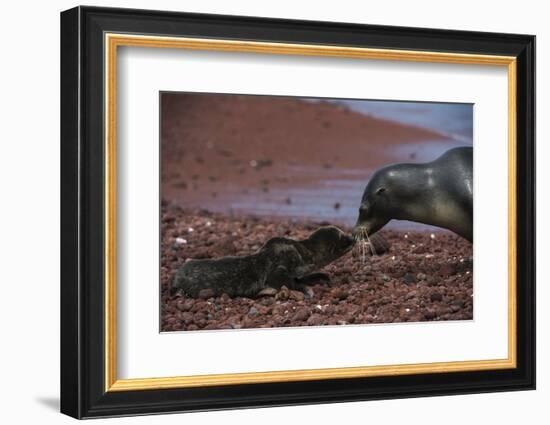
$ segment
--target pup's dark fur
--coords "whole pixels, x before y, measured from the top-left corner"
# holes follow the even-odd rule
[[[270,239],[265,245],[252,255],[241,257],[225,257],[218,259],[210,259],[190,260],[180,267],[173,282],[173,290],[181,289],[184,293],[192,297],[197,297],[202,290],[207,290],[214,295],[228,294],[230,296],[241,296],[250,297],[258,294],[262,289],[270,287],[279,288],[284,285],[292,289],[300,289],[306,282],[324,276],[315,272],[342,256],[353,247],[354,239],[336,227],[328,226],[317,230],[306,239],[300,241],[279,237]]]

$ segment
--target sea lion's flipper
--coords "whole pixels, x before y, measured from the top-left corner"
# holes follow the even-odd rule
[[[296,278],[290,287],[290,289],[304,293],[305,297],[305,298],[309,299],[313,297],[314,296],[314,292],[312,288],[306,284],[299,281]]]
[[[291,286],[291,289],[298,290],[302,292],[306,295],[306,298],[311,298],[314,294],[313,290],[308,285],[317,283],[321,282],[328,283],[330,282],[330,277],[328,274],[320,272],[315,272],[310,274],[303,276],[299,278],[295,278]]]
[[[370,244],[371,250],[370,255],[381,255],[385,254],[389,252],[391,245],[381,234],[377,233],[370,237]]]
[[[330,276],[326,273],[319,272],[315,272],[295,279],[296,284],[299,285],[307,285],[307,284],[319,282],[319,281],[330,282]]]
[[[295,279],[290,275],[289,271],[285,266],[279,265],[268,275],[266,281],[265,285],[269,287],[279,288],[284,285],[289,286],[292,282]]]

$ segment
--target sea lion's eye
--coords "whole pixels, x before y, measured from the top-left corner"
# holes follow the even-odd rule
[[[386,189],[382,187],[380,188],[376,191],[377,196],[378,195],[380,195],[382,193],[386,191]]]

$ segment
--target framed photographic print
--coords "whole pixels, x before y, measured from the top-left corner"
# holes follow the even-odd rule
[[[61,370],[61,412],[79,418],[530,389],[535,387],[535,267],[534,36],[86,7],[78,7],[61,13],[61,189],[62,193]]]

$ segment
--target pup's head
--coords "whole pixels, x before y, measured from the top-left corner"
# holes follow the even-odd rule
[[[314,256],[316,264],[320,267],[324,266],[339,258],[349,251],[353,246],[356,240],[352,236],[347,234],[340,229],[334,226],[326,226],[318,229],[309,236],[309,238],[304,241],[308,248]]]

